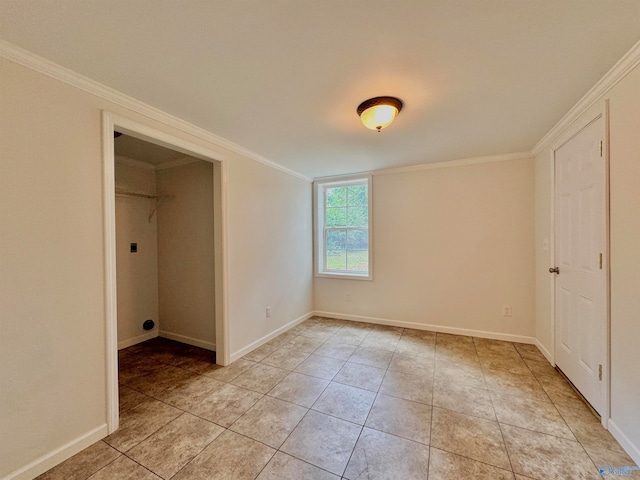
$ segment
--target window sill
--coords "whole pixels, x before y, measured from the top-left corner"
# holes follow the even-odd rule
[[[356,280],[373,281],[373,276],[370,274],[360,274],[362,275],[355,274],[335,273],[323,272],[319,272],[314,275],[320,278],[329,278],[351,280]]]

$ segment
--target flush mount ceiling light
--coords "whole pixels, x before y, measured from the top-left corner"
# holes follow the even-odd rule
[[[361,103],[357,108],[357,112],[361,119],[364,126],[372,130],[377,130],[378,132],[393,122],[397,114],[401,111],[403,104],[401,100],[395,97],[383,96],[369,99]]]

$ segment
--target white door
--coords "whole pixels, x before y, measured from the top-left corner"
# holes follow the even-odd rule
[[[604,261],[605,245],[605,163],[601,146],[604,130],[604,119],[599,117],[555,151],[555,243],[556,247],[555,300],[555,360],[557,365],[599,414],[603,407],[602,366],[606,349],[606,281]]]

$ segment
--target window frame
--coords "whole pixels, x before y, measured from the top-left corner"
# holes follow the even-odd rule
[[[314,255],[314,273],[315,277],[361,280],[373,281],[373,266],[372,203],[372,175],[353,175],[351,176],[327,177],[315,180],[313,184],[313,199]],[[367,184],[368,227],[366,227],[368,238],[368,267],[367,272],[359,273],[355,271],[339,270],[327,270],[326,265],[326,257],[325,238],[327,230],[342,230],[346,228],[344,227],[327,227],[325,222],[326,216],[326,206],[325,193],[328,188],[342,187]],[[363,227],[345,227],[350,230],[366,230]]]

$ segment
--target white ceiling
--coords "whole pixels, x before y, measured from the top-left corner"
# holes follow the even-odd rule
[[[62,0],[48,1],[0,0],[0,34],[4,39],[239,144],[279,164],[311,177],[529,150],[567,112],[640,37],[640,0],[207,0]],[[363,99],[381,95],[399,96],[406,105],[394,124],[379,134],[363,128],[354,110]]]

